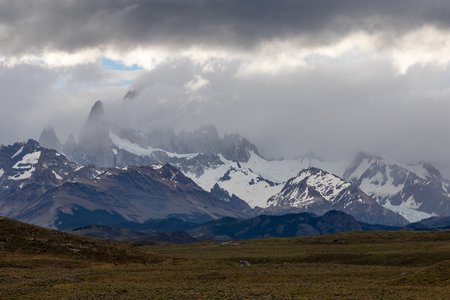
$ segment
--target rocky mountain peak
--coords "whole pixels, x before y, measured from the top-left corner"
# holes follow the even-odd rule
[[[304,182],[307,188],[316,190],[325,200],[333,202],[338,197],[341,192],[352,185],[339,177],[335,175],[315,167],[311,167],[300,171],[298,175],[287,182],[286,185],[288,187],[297,185]]]
[[[178,169],[172,165],[167,163],[165,164],[154,165],[150,168],[152,169],[158,173],[159,173],[161,177],[167,180],[169,180],[173,182],[184,184],[191,184],[196,186],[196,185],[191,179],[187,177]]]
[[[222,201],[229,203],[230,206],[240,211],[246,211],[251,210],[251,208],[246,202],[235,195],[233,194],[228,193],[225,189],[221,188],[217,182],[213,187],[210,192],[213,196]]]
[[[40,145],[45,148],[52,149],[56,150],[56,151],[60,152],[62,148],[62,145],[56,134],[55,130],[51,127],[46,127],[42,132],[38,140]]]
[[[199,127],[198,129],[191,132],[183,131],[179,133],[176,139],[177,140],[176,144],[177,152],[182,153],[200,153],[215,154],[220,153],[221,145],[221,140],[219,135],[215,126],[210,124]]]
[[[109,135],[110,127],[104,116],[104,110],[102,102],[99,100],[94,103],[88,118],[83,127],[80,133],[79,140],[79,148],[84,152],[82,157],[86,162],[94,163],[99,166],[106,167],[114,165],[114,157],[111,148],[111,143]]]
[[[37,141],[33,139],[29,139],[25,144],[24,143],[23,150],[28,151],[32,151],[40,149],[41,147],[38,141]]]
[[[335,175],[321,169],[314,167],[300,171],[296,177],[289,179],[281,191],[277,194],[271,197],[268,201],[269,206],[268,210],[277,212],[304,211],[316,213],[324,213],[332,209],[339,210],[350,214],[359,220],[370,223],[397,224],[401,224],[406,223],[406,220],[400,216],[384,208],[373,199],[367,195],[356,186]]]
[[[385,207],[398,213],[411,221],[416,221],[434,215],[443,214],[447,214],[450,209],[449,194],[449,189],[450,183],[446,180],[442,178],[440,172],[430,164],[426,163],[416,163],[412,164],[399,161],[395,161],[375,156],[370,156],[366,154],[359,154],[350,164],[343,174],[344,179],[360,187],[365,193],[374,198]]]
[[[97,119],[104,116],[104,108],[103,104],[101,100],[97,100],[91,109],[88,119],[89,120]]]
[[[239,134],[235,133],[236,134],[226,134],[223,139],[222,144],[222,148],[221,153],[226,159],[241,162],[248,162],[251,156],[252,152],[260,156],[259,152],[256,146],[248,140]]]
[[[320,175],[331,174],[317,167],[316,167],[313,166],[306,169],[301,170],[298,174],[297,177],[302,176],[306,174],[306,176],[314,175],[318,174]]]

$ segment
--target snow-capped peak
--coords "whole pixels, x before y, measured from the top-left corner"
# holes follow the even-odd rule
[[[303,170],[294,178],[288,181],[287,185],[297,184],[306,179],[307,186],[312,188],[319,192],[325,199],[329,201],[333,201],[344,189],[348,188],[351,184],[345,181],[337,176],[317,168],[312,168]]]
[[[320,214],[332,209],[340,210],[353,215],[359,220],[370,223],[401,224],[406,223],[406,220],[400,216],[384,208],[357,187],[335,175],[320,169],[314,167],[303,170],[296,176],[287,181],[282,190],[268,200],[269,210],[277,213],[295,211],[307,211]]]

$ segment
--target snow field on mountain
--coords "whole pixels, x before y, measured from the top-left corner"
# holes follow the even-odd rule
[[[202,175],[198,176],[191,173],[184,174],[189,177],[206,191],[210,191],[216,183],[222,188],[231,194],[233,194],[245,201],[252,207],[267,207],[267,200],[273,195],[277,193],[281,190],[282,186],[283,185],[279,184],[272,186],[265,181],[260,181],[260,176],[248,168],[243,168],[240,162],[241,167],[239,167],[238,163],[227,160],[221,155],[219,155],[220,159],[224,164],[214,168],[207,168]],[[225,174],[229,175],[225,178],[224,178]]]
[[[137,144],[131,142],[125,139],[120,137],[113,132],[111,130],[109,134],[112,144],[119,149],[121,149],[138,156],[150,156],[154,152],[158,151],[166,153],[170,157],[184,158],[189,159],[194,157],[198,155],[198,153],[184,154],[179,154],[166,151],[161,149],[149,147],[143,147]],[[114,150],[118,151],[115,148]]]
[[[14,164],[12,168],[19,171],[20,173],[13,175],[8,177],[9,180],[17,180],[15,181],[30,179],[33,174],[35,171],[35,167],[34,167],[38,162],[41,155],[41,151],[36,151],[32,153],[25,154],[20,161],[18,161]],[[16,157],[22,153],[23,149],[23,147],[21,147],[12,157],[12,158]]]
[[[30,168],[30,166],[37,164],[41,155],[41,151],[35,151],[37,152],[30,153],[23,156],[22,160],[18,161],[13,167],[15,169],[26,169]]]
[[[35,167],[31,167],[30,169],[24,171],[24,172],[11,176],[8,177],[8,179],[13,180],[25,180],[31,178],[31,177],[35,171]]]
[[[411,207],[409,202],[410,200],[409,198],[407,201],[402,203],[399,205],[392,205],[389,200],[382,206],[393,211],[401,215],[405,218],[410,222],[416,222],[426,218],[437,216],[434,214],[430,214],[425,212],[419,211],[413,207]]]

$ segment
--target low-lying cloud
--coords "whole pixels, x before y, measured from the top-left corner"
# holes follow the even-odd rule
[[[77,134],[93,103],[98,99],[104,100],[108,113],[118,122],[135,126],[145,130],[157,127],[172,127],[177,130],[194,128],[205,123],[215,123],[221,132],[240,132],[255,142],[268,157],[295,156],[313,149],[333,157],[360,150],[393,156],[405,159],[427,160],[450,165],[448,130],[450,123],[447,113],[450,108],[450,90],[448,86],[450,55],[450,2],[438,0],[363,1],[359,0],[303,1],[284,0],[218,1],[194,0],[187,1],[95,0],[0,0],[0,127],[0,143],[4,144],[37,136],[41,129],[49,125],[54,126],[63,141],[69,133]],[[122,70],[110,68],[101,63],[104,58],[134,67]]]

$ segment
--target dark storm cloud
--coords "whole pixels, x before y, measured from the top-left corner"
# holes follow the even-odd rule
[[[303,37],[306,43],[321,43],[341,38],[345,34],[354,30],[363,30],[387,33],[387,39],[399,32],[416,28],[428,24],[447,28],[450,21],[450,2],[442,0],[378,0],[332,0],[324,1],[290,0],[223,0],[188,0],[184,1],[168,0],[115,0],[0,0],[0,51],[5,54],[41,51],[45,49],[73,50],[101,45],[112,45],[123,48],[149,44],[178,46],[200,45],[247,48],[266,40],[289,38],[293,36]]]
[[[62,139],[70,133],[77,135],[94,101],[102,99],[117,122],[130,122],[142,129],[170,126],[178,130],[191,129],[206,123],[215,123],[221,132],[239,132],[253,141],[267,156],[295,156],[310,150],[332,154],[363,150],[380,154],[392,154],[403,159],[436,161],[450,166],[448,132],[450,103],[447,34],[439,29],[450,29],[450,1],[436,0],[314,0],[309,1],[227,0],[147,1],[131,0],[0,0],[0,126],[9,129],[0,131],[0,145],[37,136],[42,128],[53,125]],[[24,60],[10,66],[1,66],[1,59],[26,54],[40,55],[57,50],[72,52],[104,46],[107,57],[108,47],[114,48],[115,60],[134,63],[135,50],[149,45],[161,47],[164,58],[141,71],[123,72],[106,67],[98,61],[103,49],[82,63],[69,64],[53,62],[54,68]],[[374,33],[376,45],[368,51],[334,59],[333,55],[323,58],[313,55],[307,58],[296,55],[299,48],[343,41],[354,31]],[[246,51],[243,55],[226,51],[202,64],[171,49],[186,49],[191,46],[205,48]],[[255,66],[274,67],[284,72],[242,72]],[[266,52],[261,42],[281,40],[299,38],[292,43],[276,43]],[[417,30],[424,26],[436,27],[438,32]],[[350,36],[352,44],[364,43],[364,39]],[[420,33],[405,42],[405,33],[414,32]],[[307,60],[307,68],[298,67],[297,60]],[[145,59],[152,55],[152,51],[144,53]],[[382,46],[387,46],[385,51],[378,51]],[[287,55],[276,57],[279,52]]]

